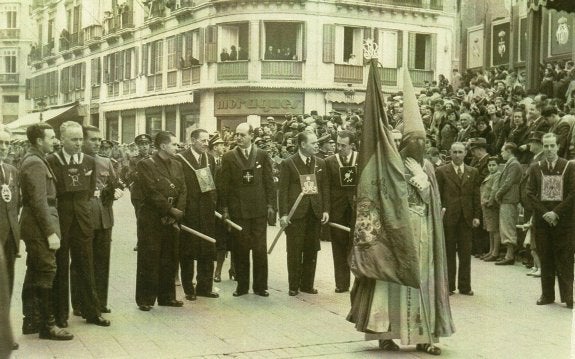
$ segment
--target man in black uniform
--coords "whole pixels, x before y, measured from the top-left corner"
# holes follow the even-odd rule
[[[141,189],[144,196],[137,220],[138,242],[136,296],[136,302],[140,310],[149,311],[157,300],[160,306],[182,307],[184,302],[176,300],[175,293],[175,279],[177,271],[177,256],[178,230],[175,225],[183,218],[187,198],[185,181],[182,166],[174,157],[177,149],[177,140],[171,132],[161,131],[156,136],[153,142],[158,151],[149,158],[139,162],[137,166],[138,177],[137,184]]]
[[[131,157],[129,160],[128,166],[123,176],[124,182],[130,189],[131,202],[132,202],[135,212],[137,218],[141,207],[144,196],[144,194],[137,181],[139,174],[137,171],[137,165],[141,160],[149,158],[151,153],[150,144],[151,146],[152,138],[147,134],[141,134],[135,137],[134,141],[138,149],[138,155]],[[133,250],[137,251],[137,245]]]
[[[209,139],[209,133],[201,128],[191,131],[191,147],[187,150],[176,155],[176,159],[182,164],[187,190],[186,212],[182,222],[183,224],[213,238],[215,233],[216,190],[214,179],[216,164],[213,156],[208,153]],[[179,249],[179,257],[181,272],[181,281],[187,300],[195,300],[197,296],[212,298],[218,298],[218,294],[212,291],[213,287],[214,262],[216,258],[215,253],[216,249],[214,244],[206,241],[188,233],[181,233]],[[197,261],[197,284],[194,289],[194,261]]]
[[[57,253],[57,272],[54,284],[55,306],[56,320],[60,327],[66,327],[69,314],[69,278],[71,270],[73,276],[77,276],[80,308],[82,315],[89,323],[101,326],[110,326],[110,321],[101,317],[101,306],[96,293],[94,276],[93,255],[93,229],[92,225],[90,199],[94,195],[96,179],[96,170],[94,158],[81,152],[81,148],[83,141],[83,128],[78,122],[68,121],[62,124],[60,128],[61,138],[63,147],[61,151],[50,154],[47,159],[56,177],[56,185],[58,196],[58,210],[62,235],[61,247]]]
[[[311,133],[302,132],[297,135],[298,152],[282,162],[280,167],[279,198],[280,225],[286,229],[286,237],[289,290],[289,296],[296,296],[300,291],[312,294],[317,294],[314,284],[317,258],[317,253],[320,249],[319,239],[321,224],[326,224],[329,220],[330,205],[328,176],[325,161],[315,156],[318,150],[318,141],[316,135]],[[288,214],[300,193],[308,192],[308,188],[310,195],[306,193],[289,221]]]
[[[338,153],[325,159],[330,185],[330,221],[347,227],[351,227],[355,217],[355,198],[357,175],[357,164],[358,153],[352,150],[353,142],[353,136],[351,132],[344,130],[338,133],[337,141]],[[350,268],[347,260],[352,244],[352,239],[349,232],[344,231],[340,229],[329,227],[331,231],[332,252],[334,264],[335,284],[336,285],[335,292],[339,293],[348,292],[350,284]]]
[[[531,164],[528,171],[527,195],[530,206],[533,211],[533,221],[536,245],[541,263],[541,281],[542,293],[536,304],[541,306],[555,302],[555,278],[557,277],[561,302],[565,303],[568,308],[573,309],[573,254],[573,216],[575,196],[575,168],[572,163],[558,156],[559,147],[557,143],[557,136],[552,133],[546,133],[542,139],[545,159]]]
[[[21,189],[23,206],[20,219],[21,233],[26,245],[27,257],[26,262],[27,268],[23,286],[22,297],[24,317],[23,334],[40,334],[40,338],[54,340],[71,340],[74,336],[56,326],[53,308],[53,295],[52,291],[56,270],[56,260],[55,251],[60,248],[60,226],[56,204],[56,177],[44,156],[52,152],[55,138],[55,133],[51,126],[45,123],[36,123],[27,128],[27,138],[31,145],[21,163]],[[35,313],[39,308],[41,318],[39,323]]]
[[[236,127],[236,137],[237,147],[223,155],[221,177],[218,181],[218,188],[223,218],[229,218],[243,228],[241,232],[234,231],[233,248],[237,285],[234,296],[241,296],[248,293],[250,280],[250,249],[253,257],[253,290],[255,294],[264,297],[269,296],[268,290],[268,265],[266,231],[268,221],[276,219],[276,195],[273,181],[271,160],[268,154],[252,144],[253,133],[253,127],[247,123],[242,123]]]

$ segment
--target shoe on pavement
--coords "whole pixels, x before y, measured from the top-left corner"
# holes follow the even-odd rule
[[[335,291],[335,293],[344,293],[349,291],[349,289],[345,288],[336,288]]]
[[[267,297],[269,296],[269,292],[266,290],[262,290],[260,291],[255,291],[254,293],[259,296],[263,297]]]
[[[541,270],[537,270],[537,271],[531,274],[532,277],[537,278],[541,277]]]
[[[247,294],[249,293],[246,291],[237,291],[237,290],[233,292],[233,296],[235,297],[239,297]]]
[[[161,306],[178,307],[182,307],[184,303],[181,301],[179,301],[174,299],[166,302],[158,302],[158,305]]]
[[[291,296],[295,296],[299,294],[300,293],[296,290],[289,290],[288,295]]]
[[[100,316],[92,318],[90,318],[86,319],[86,322],[90,324],[94,324],[98,326],[102,326],[106,327],[111,325],[111,321],[107,320]]]
[[[150,311],[152,308],[152,306],[148,305],[141,305],[137,308],[139,308],[139,310],[144,311]]]
[[[545,305],[554,303],[554,299],[549,299],[542,296],[537,300],[536,304],[539,305]]]
[[[301,292],[311,294],[317,294],[318,292],[318,290],[314,288],[309,288],[305,289],[300,289]]]
[[[504,259],[495,263],[495,265],[513,265],[515,261],[514,257],[509,259]]]
[[[196,296],[210,298],[219,298],[219,294],[215,292],[201,293],[203,292],[198,292],[197,291]]]
[[[474,294],[475,293],[471,290],[463,292],[460,289],[459,293],[463,295],[469,296],[473,296]]]

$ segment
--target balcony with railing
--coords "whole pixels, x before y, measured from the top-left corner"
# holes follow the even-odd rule
[[[82,47],[84,44],[84,39],[83,32],[78,32],[70,34],[70,49],[73,49],[78,47]]]
[[[144,24],[152,30],[154,30],[163,26],[166,14],[165,6],[162,6],[163,2],[162,3],[158,2],[151,2],[152,5],[150,9],[149,14],[145,19]]]
[[[9,73],[7,74],[0,74],[0,85],[18,85],[19,83],[19,74],[13,73]]]
[[[272,61],[266,60],[261,62],[261,78],[264,79],[292,80],[302,80],[303,62],[297,61],[282,60],[278,60]]]
[[[6,28],[2,28],[4,29],[0,29],[0,39],[5,40],[15,40],[19,39],[20,35],[20,29]]]
[[[398,71],[400,71],[396,68],[389,68],[382,67],[378,68],[380,78],[382,86],[397,86],[398,82],[397,83],[398,77]]]
[[[436,10],[443,11],[443,0],[362,0],[367,5],[376,5],[384,6],[388,5],[407,8]],[[350,2],[348,0],[336,0],[337,5],[343,5]],[[359,5],[355,0],[353,5]]]
[[[193,11],[192,9],[195,5],[194,1],[190,0],[180,0],[180,3],[176,5],[176,8],[170,13],[173,15],[177,18],[177,20],[181,22],[182,21],[187,20],[192,18]]]
[[[217,81],[237,81],[248,80],[248,61],[229,61],[225,62],[221,62],[217,64]]]
[[[94,24],[84,28],[84,41],[86,45],[92,45],[99,42],[102,38],[103,34],[103,26]]]
[[[334,82],[343,83],[350,83],[363,84],[363,78],[364,66],[358,65],[336,64],[334,66]]]
[[[419,87],[424,87],[426,82],[432,83],[434,75],[434,71],[432,70],[410,69],[409,68],[409,72],[414,86]]]
[[[182,86],[188,86],[192,84],[196,84],[200,83],[200,80],[201,66],[196,65],[198,66],[193,66],[189,68],[185,68],[181,70],[182,76]]]
[[[43,59],[54,56],[54,41],[52,40],[42,46],[42,57]]]

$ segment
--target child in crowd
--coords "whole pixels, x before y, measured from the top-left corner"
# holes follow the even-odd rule
[[[500,242],[499,229],[499,209],[496,201],[495,200],[495,194],[498,188],[501,172],[499,171],[498,158],[496,157],[490,157],[488,163],[489,175],[482,181],[480,188],[480,196],[483,213],[483,221],[484,229],[489,232],[490,244],[490,250],[482,259],[488,262],[492,262],[496,261],[499,255]]]

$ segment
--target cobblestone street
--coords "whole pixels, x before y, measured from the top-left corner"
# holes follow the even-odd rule
[[[415,347],[403,348],[401,352],[385,354],[379,350],[376,341],[367,342],[345,318],[349,309],[349,294],[335,294],[330,243],[322,242],[322,250],[319,254],[316,281],[319,295],[300,294],[296,297],[288,297],[287,275],[284,236],[270,257],[270,298],[262,298],[252,294],[237,298],[231,296],[236,284],[227,277],[228,259],[224,268],[223,282],[216,284],[220,299],[199,298],[194,302],[186,301],[183,308],[154,307],[151,312],[139,311],[134,300],[136,270],[135,223],[128,193],[115,205],[116,221],[113,237],[112,261],[109,305],[113,312],[104,316],[112,321],[112,327],[106,328],[88,325],[78,317],[71,317],[69,329],[76,337],[71,342],[55,342],[38,339],[37,335],[21,336],[21,301],[20,296],[25,269],[25,250],[18,262],[12,314],[13,326],[20,349],[14,353],[14,358],[183,358],[195,357],[218,358],[283,358],[306,357],[345,358],[424,358],[430,356],[415,351]],[[456,294],[450,298],[457,332],[454,336],[441,340],[442,357],[449,358],[568,358],[570,354],[571,313],[561,304],[535,306],[539,293],[539,280],[526,276],[527,270],[521,265],[500,267],[474,259],[472,263],[472,286],[476,296],[469,297]],[[268,234],[268,245],[279,227],[271,227]],[[183,299],[182,288],[178,287],[178,299]]]

